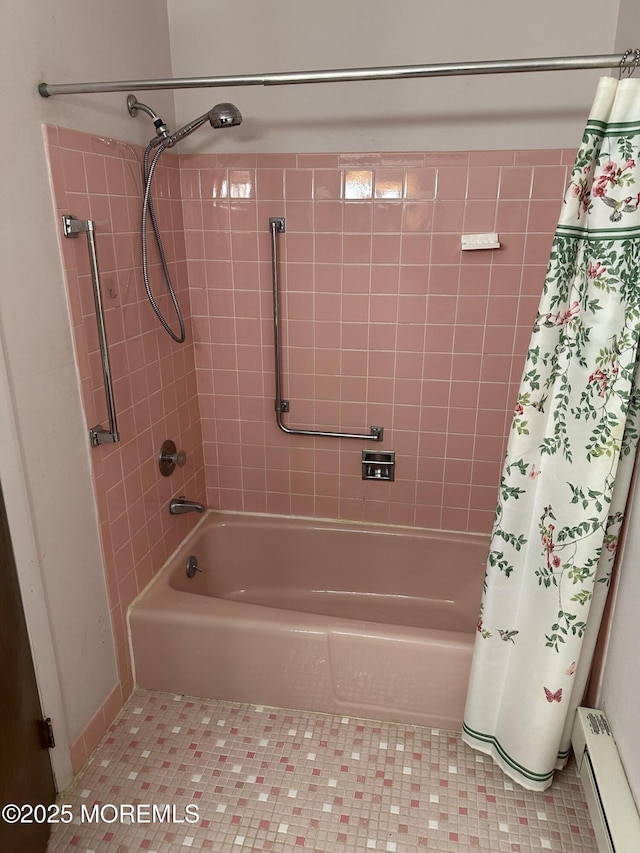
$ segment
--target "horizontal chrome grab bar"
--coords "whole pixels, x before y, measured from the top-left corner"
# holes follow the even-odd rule
[[[285,232],[285,219],[281,217],[271,217],[269,221],[272,255],[273,293],[274,348],[275,358],[275,389],[276,397],[275,401],[276,423],[283,432],[289,434],[352,439],[360,439],[376,441],[383,441],[384,428],[380,426],[371,426],[369,434],[304,429],[289,427],[282,421],[282,414],[289,412],[289,400],[282,398],[280,327],[279,294],[278,247],[277,234]]]
[[[105,392],[107,403],[109,423],[109,430],[104,430],[101,423],[89,430],[91,446],[96,447],[102,444],[120,442],[120,437],[118,431],[106,331],[98,266],[94,224],[92,220],[81,220],[71,215],[62,215],[64,237],[76,237],[81,233],[86,233],[88,245],[99,341],[104,379]]]

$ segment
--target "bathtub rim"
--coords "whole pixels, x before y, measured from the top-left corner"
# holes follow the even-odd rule
[[[395,531],[400,535],[418,535],[425,538],[458,539],[486,544],[488,554],[490,538],[488,534],[455,531],[362,521],[225,510],[209,508],[169,556],[154,576],[127,607],[126,617],[128,648],[134,684],[138,684],[133,647],[131,620],[132,612],[147,594],[153,595],[154,588],[165,582],[165,593],[177,601],[191,602],[197,608],[194,598],[203,597],[171,587],[169,580],[174,561],[213,516],[220,517],[221,522],[230,517],[240,522],[250,520],[266,525],[272,521],[296,523],[295,526],[319,529],[368,530],[391,534]],[[221,618],[232,618],[237,608],[249,608],[257,615],[267,610],[282,614],[284,619],[292,625],[299,624],[299,630],[320,630],[321,623],[327,626],[327,620],[331,620],[333,632],[339,633],[341,625],[363,634],[372,632],[379,636],[384,635],[385,623],[308,613],[300,613],[283,608],[268,607],[216,598],[217,605],[222,612],[217,614]],[[435,637],[446,637],[450,642],[467,644],[473,633],[393,625],[394,631],[399,631],[408,638],[424,636],[425,629]],[[156,598],[161,598],[162,594],[159,589]],[[202,608],[207,607],[203,601]]]
[[[395,530],[407,534],[415,534],[443,539],[454,537],[469,541],[475,541],[479,544],[486,543],[488,556],[490,539],[489,534],[418,527],[415,526],[352,520],[240,511],[208,508],[200,519],[167,558],[160,568],[127,607],[127,624],[129,628],[129,618],[132,610],[143,596],[150,590],[167,571],[170,564],[185,546],[189,543],[212,516],[228,516],[240,519],[254,519],[266,524],[268,520],[274,520],[296,522],[304,522],[306,526],[313,527],[318,524],[317,529],[344,529],[353,528],[391,533]]]

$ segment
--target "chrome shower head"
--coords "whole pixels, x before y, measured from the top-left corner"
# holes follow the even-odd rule
[[[135,117],[139,109],[146,113],[153,121],[156,128],[157,137],[151,141],[151,145],[157,145],[161,144],[165,147],[172,147],[193,132],[207,121],[215,129],[237,126],[242,123],[242,116],[238,108],[230,103],[221,103],[215,106],[208,112],[190,122],[171,135],[165,124],[150,107],[137,101],[135,95],[131,94],[127,98],[127,107],[131,116]]]
[[[213,107],[208,114],[209,121],[212,127],[217,129],[240,125],[242,122],[242,116],[238,108],[233,103],[224,102]]]
[[[166,143],[167,147],[171,147],[184,138],[189,135],[208,120],[211,126],[216,129],[239,125],[242,121],[242,117],[240,112],[237,107],[230,103],[222,103],[215,106],[208,112],[190,122],[174,133],[170,135]]]

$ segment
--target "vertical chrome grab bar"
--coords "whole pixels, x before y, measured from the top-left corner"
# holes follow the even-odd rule
[[[109,429],[105,430],[100,423],[89,431],[91,446],[96,447],[102,444],[120,442],[120,437],[118,431],[107,339],[98,266],[94,224],[92,220],[81,220],[71,215],[62,215],[64,237],[76,237],[81,233],[86,233],[88,245],[91,274],[92,279],[97,322],[109,423]]]
[[[277,233],[285,233],[285,219],[281,217],[271,217],[269,221],[272,255],[273,303],[274,344],[275,364],[275,406],[277,426],[284,432],[288,434],[355,439],[378,441],[383,441],[384,428],[380,426],[371,426],[369,434],[349,433],[334,431],[325,431],[294,428],[286,426],[281,418],[283,414],[289,412],[289,400],[282,399],[282,367],[280,335],[279,286],[278,263],[278,248]]]

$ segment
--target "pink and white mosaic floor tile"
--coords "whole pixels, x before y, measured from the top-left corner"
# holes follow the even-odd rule
[[[64,801],[74,822],[55,826],[47,853],[135,853],[170,853],[187,850],[221,853],[373,853],[419,853],[424,850],[445,853],[528,853],[532,851],[596,853],[597,849],[582,792],[573,764],[565,769],[546,793],[527,793],[506,779],[490,760],[465,747],[456,733],[396,724],[137,691],[133,695]]]

